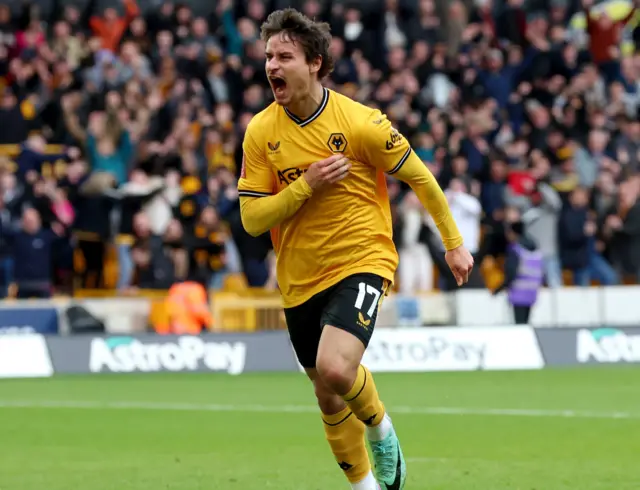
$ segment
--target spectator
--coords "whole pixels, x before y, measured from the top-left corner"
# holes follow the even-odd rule
[[[500,211],[504,210],[505,204],[506,178],[508,170],[507,165],[503,158],[499,157],[494,157],[490,165],[489,180],[483,183],[481,191],[481,197],[482,207],[487,214],[494,220],[498,220]]]
[[[621,40],[621,32],[625,25],[634,17],[637,4],[635,0],[633,4],[634,8],[630,10],[628,14],[619,21],[614,21],[607,10],[602,8],[597,17],[591,13],[591,9],[593,5],[593,0],[582,0],[582,7],[587,20],[587,31],[590,39],[589,47],[592,58],[602,72],[607,82],[611,82],[617,79],[620,74],[619,60],[620,56],[619,44]]]
[[[8,292],[8,288],[13,281],[14,258],[13,257],[10,237],[14,234],[13,225],[9,211],[5,208],[4,201],[0,199],[0,297],[4,298]]]
[[[190,277],[218,287],[228,274],[242,272],[250,286],[272,285],[269,235],[253,238],[242,229],[236,185],[241,170],[243,134],[250,119],[273,100],[264,71],[265,45],[259,38],[259,27],[271,7],[288,3],[224,0],[198,11],[166,1],[142,13],[133,0],[124,0],[122,13],[111,7],[102,12],[93,0],[83,8],[68,5],[48,18],[27,7],[15,12],[0,6],[0,144],[17,145],[1,148],[2,229],[14,230],[26,207],[37,209],[44,230],[54,225],[62,233],[52,249],[51,285],[59,289],[73,250],[79,287],[162,287]],[[616,22],[587,0],[589,44],[584,47],[568,21],[582,6],[562,0],[524,2],[520,0],[470,2],[429,0],[351,3],[299,0],[300,9],[333,25],[335,68],[326,85],[386,113],[448,192],[466,238],[475,248],[477,260],[505,254],[508,215],[521,211],[525,228],[545,257],[547,284],[561,285],[560,260],[576,272],[576,282],[617,283],[611,261],[626,280],[638,278],[633,253],[634,182],[640,162],[638,56],[619,40],[622,28],[635,11],[635,4]],[[410,289],[431,284],[428,262],[413,267],[408,248],[428,246],[435,266],[442,266],[443,255],[426,226],[417,235],[410,188],[393,181],[393,211],[402,271],[425,272],[398,283]],[[559,226],[558,219],[576,224],[586,215],[597,227],[593,236],[574,235],[588,248],[587,259],[569,248],[571,226]],[[143,212],[149,228],[136,238],[135,215]],[[467,221],[459,198],[476,204]],[[585,211],[578,186],[592,196]],[[472,278],[475,286],[484,287],[478,266]],[[120,251],[116,264],[110,264],[112,246]],[[481,218],[486,231],[480,240]]]
[[[207,290],[200,284],[191,282],[183,282],[170,287],[165,304],[167,315],[167,321],[155,326],[156,332],[160,334],[189,335],[199,335],[203,331],[213,327],[213,318],[209,310]]]
[[[516,190],[507,192],[507,205],[517,207],[521,213],[526,235],[534,241],[538,250],[542,253],[544,262],[546,282],[549,287],[558,287],[562,285],[561,263],[558,253],[558,241],[557,234],[559,214],[562,207],[562,202],[557,192],[546,182],[550,168],[549,161],[539,152],[532,152],[533,168],[528,172],[520,175],[520,181],[512,182]]]
[[[409,192],[403,199],[400,216],[401,224],[401,237],[398,249],[400,260],[398,275],[400,293],[407,295],[418,292],[430,292],[433,288],[433,262],[426,245],[420,241],[420,232],[422,228],[424,219],[424,209],[414,192]]]
[[[466,184],[461,180],[457,179],[453,179],[449,187],[445,192],[451,211],[463,237],[465,245],[472,255],[477,254],[480,243],[480,224],[482,208],[479,200],[471,194]]]
[[[174,252],[180,249],[173,246],[181,236],[180,227],[168,229],[166,238],[153,234],[149,218],[144,212],[140,212],[134,216],[134,225],[135,241],[131,250],[131,258],[136,272],[138,287],[145,289],[168,289],[179,278],[184,278],[184,258],[179,256],[180,254]]]
[[[129,159],[132,152],[132,147],[129,132],[122,127],[117,111],[120,99],[118,94],[110,91],[107,95],[106,103],[110,106],[106,111],[97,111],[90,114],[88,131],[84,130],[74,112],[74,99],[66,98],[62,101],[66,121],[69,132],[86,147],[92,172],[91,176],[84,185],[84,194],[98,194],[127,180]]]
[[[587,148],[579,148],[576,155],[576,165],[581,185],[592,187],[595,183],[599,170],[615,164],[607,154],[606,149],[609,141],[609,135],[605,130],[595,129],[589,133]]]
[[[610,214],[605,221],[605,230],[611,237],[611,241],[613,264],[620,275],[629,275],[636,281],[640,280],[640,203],[638,199],[640,195],[640,183],[637,176],[624,182],[620,187],[618,202],[615,209],[615,214]]]
[[[29,123],[23,108],[19,103],[18,99],[15,93],[17,89],[11,88],[4,88],[2,92],[2,97],[0,100],[0,118],[3,122],[0,132],[0,144],[15,144],[26,140],[29,129]],[[17,66],[16,70],[22,70],[19,63],[13,66]],[[21,72],[17,72],[16,77],[21,76]]]
[[[586,286],[590,284],[589,266],[590,250],[590,245],[596,230],[596,225],[589,217],[588,203],[589,199],[586,189],[582,188],[577,188],[570,193],[569,204],[563,208],[559,221],[559,233],[560,257],[563,268],[570,270],[573,274],[573,280],[575,285]]]
[[[2,176],[1,186],[2,194],[3,208],[8,215],[7,222],[13,224],[17,223],[22,218],[22,209],[26,200],[24,185],[18,182],[15,174],[9,173],[5,170]]]
[[[220,289],[223,285],[227,270],[226,265],[225,244],[227,240],[227,232],[222,228],[217,211],[212,206],[207,206],[201,212],[196,222],[192,235],[187,238],[187,246],[190,256],[190,262],[191,280],[202,284],[214,289]]]
[[[481,197],[482,209],[484,212],[484,223],[485,232],[481,247],[481,251],[477,254],[481,259],[487,255],[495,257],[503,255],[506,249],[505,232],[504,228],[505,210],[505,199],[507,184],[507,176],[508,170],[507,165],[502,157],[497,156],[492,160],[489,176],[489,180],[483,183],[481,191]]]
[[[120,215],[119,232],[116,238],[117,251],[118,255],[119,273],[117,286],[119,290],[124,290],[130,287],[133,278],[134,268],[131,253],[131,247],[135,241],[134,228],[134,219],[137,215],[140,221],[144,215],[140,215],[143,205],[162,189],[162,179],[158,182],[150,182],[146,174],[141,171],[134,171],[131,175],[129,182],[122,185],[117,191],[109,194],[120,199]],[[142,227],[145,235],[150,225],[138,223],[138,230]]]
[[[620,128],[620,133],[615,142],[615,154],[617,161],[621,166],[621,171],[623,175],[631,176],[637,174],[640,169],[640,121],[634,118],[624,118]],[[634,110],[634,114],[638,106],[637,101]]]
[[[522,222],[517,221],[509,224],[506,230],[509,247],[505,267],[505,282],[494,291],[494,295],[507,288],[509,302],[513,308],[515,324],[528,324],[531,310],[537,299],[538,291],[543,281],[543,264],[542,255],[536,248],[535,242],[526,236]]]
[[[61,235],[63,231],[59,223],[53,223],[52,229],[43,229],[39,213],[35,209],[29,208],[23,212],[21,229],[10,238],[13,246],[14,270],[14,281],[17,287],[17,298],[23,299],[30,298],[47,298],[51,296],[52,290],[52,256],[53,244],[56,239],[56,235]]]
[[[113,7],[109,7],[104,10],[104,16],[93,15],[90,20],[90,25],[96,36],[100,37],[102,49],[108,50],[114,52],[117,50],[119,43],[127,29],[129,24],[139,13],[139,9],[134,0],[122,0],[125,11],[124,17],[118,17],[117,11]],[[95,0],[91,0],[89,10],[93,8]]]

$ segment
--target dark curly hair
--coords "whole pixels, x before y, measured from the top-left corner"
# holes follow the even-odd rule
[[[310,63],[320,55],[322,62],[317,78],[322,79],[333,71],[334,61],[329,51],[331,40],[330,25],[324,22],[315,22],[292,7],[272,12],[261,26],[261,37],[264,42],[268,41],[272,36],[283,33],[293,42],[299,42],[305,54],[306,61]]]

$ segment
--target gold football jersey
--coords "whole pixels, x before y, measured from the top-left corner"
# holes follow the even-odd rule
[[[392,282],[398,262],[398,256],[392,240],[392,222],[384,172],[392,174],[399,170],[412,153],[409,144],[381,113],[325,88],[322,101],[315,113],[306,119],[300,119],[275,102],[253,118],[247,130],[243,144],[244,158],[242,174],[238,186],[240,197],[263,197],[278,193],[304,174],[311,164],[337,153],[343,154],[353,163],[349,175],[341,181],[316,190],[295,214],[271,232],[277,259],[277,276],[285,307],[297,306],[350,275],[358,273],[374,273]]]

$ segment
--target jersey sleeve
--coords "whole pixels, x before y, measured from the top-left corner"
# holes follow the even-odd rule
[[[265,197],[274,194],[274,178],[270,166],[265,157],[264,151],[259,147],[249,128],[248,127],[243,143],[243,156],[241,174],[238,183],[238,192],[240,197]]]
[[[305,178],[299,178],[280,192],[276,192],[274,177],[270,166],[265,157],[264,151],[260,147],[251,133],[251,124],[245,136],[243,144],[243,163],[238,186],[240,201],[242,223],[246,231],[253,236],[257,236],[277,226],[297,212],[304,203],[313,193]]]
[[[391,175],[397,173],[405,163],[411,154],[411,148],[406,138],[396,129],[391,124],[387,117],[379,111],[375,109],[369,116],[364,123],[359,132],[359,137],[360,147],[358,156],[365,162]]]
[[[448,251],[463,245],[463,239],[453,218],[446,198],[436,179],[416,154],[412,150],[407,140],[394,128],[386,117],[378,111],[373,111],[359,131],[360,152],[358,156],[363,162],[373,166],[409,184],[433,219],[441,235],[443,244]]]

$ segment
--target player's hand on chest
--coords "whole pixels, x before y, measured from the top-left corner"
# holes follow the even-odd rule
[[[271,165],[279,190],[291,184],[309,170],[312,164],[325,160],[333,156],[343,155],[350,163],[350,170],[356,165],[355,159],[350,147],[347,135],[343,132],[333,131],[326,129],[322,131],[316,131],[312,134],[302,134],[278,139],[273,136],[267,144],[266,153],[267,161]]]

